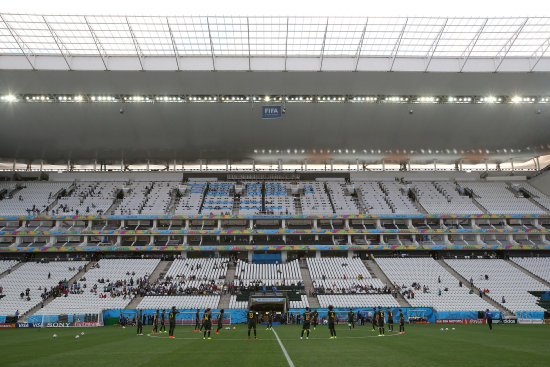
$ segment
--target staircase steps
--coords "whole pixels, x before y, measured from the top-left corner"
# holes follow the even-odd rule
[[[393,284],[374,260],[363,260],[363,262],[367,268],[369,272],[373,278],[378,278],[389,287],[393,288]],[[400,292],[397,292],[397,296],[396,299],[400,306],[401,307],[412,307],[405,298],[404,298]]]
[[[320,305],[318,300],[316,296],[312,296],[314,288],[312,282],[311,276],[308,268],[306,263],[300,265],[300,269],[303,281],[304,281],[304,286],[306,294],[308,299],[310,309],[311,308],[320,308]]]
[[[436,261],[446,270],[458,280],[462,282],[464,286],[468,287],[470,283],[467,279],[462,276],[450,266],[444,261],[444,260],[440,259]],[[486,295],[483,299],[494,307],[500,311],[504,312],[508,316],[512,316],[515,314],[500,304]],[[479,293],[480,289],[474,286],[473,289],[477,292],[475,293]]]
[[[236,267],[233,262],[230,261],[228,266],[228,270],[226,275],[225,284],[229,284],[234,281],[235,277]],[[230,301],[231,295],[228,291],[228,293],[221,295],[220,300],[218,305],[218,309],[228,309],[230,305]]]
[[[84,266],[81,271],[80,271],[74,276],[68,280],[68,285],[72,284],[76,281],[83,277],[87,270],[97,263],[97,261],[91,261]],[[22,322],[27,322],[29,317],[40,310],[42,307],[40,303],[34,307],[30,310],[23,314],[20,318]],[[51,296],[44,300],[44,307],[51,302],[56,298]]]

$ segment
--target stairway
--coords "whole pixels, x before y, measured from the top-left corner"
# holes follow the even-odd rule
[[[232,211],[232,215],[236,216],[237,215],[239,214],[240,202],[240,197],[234,197],[234,199]]]
[[[356,188],[355,190],[356,196],[354,197],[354,201],[358,209],[360,214],[367,214],[367,211],[364,206],[363,203],[362,193],[360,189]]]
[[[543,284],[549,288],[550,290],[550,282],[547,281],[532,273],[514,262],[510,260],[504,260],[512,266],[521,271],[525,274]]]
[[[225,281],[226,284],[229,284],[234,281],[235,277],[236,267],[233,262],[229,261],[228,268]],[[230,305],[230,301],[231,295],[229,292],[226,294],[221,295],[220,300],[218,305],[218,309],[228,309]]]
[[[329,199],[333,213],[336,213],[336,210],[331,196],[327,186],[327,185],[326,181],[323,185],[324,189],[326,194]]]
[[[1,279],[12,272],[16,270],[24,264],[26,262],[19,262],[10,269],[9,269],[4,272],[0,274],[0,279]]]
[[[480,204],[474,197],[472,197],[472,201],[484,214],[488,214],[488,213],[487,209]]]
[[[436,261],[446,270],[458,280],[462,282],[465,287],[468,287],[470,283],[467,279],[463,277],[443,260],[441,259]],[[494,307],[500,311],[504,312],[508,316],[514,316],[513,312],[512,312],[486,295],[483,299]],[[480,289],[474,286],[473,289],[479,294]]]
[[[377,278],[379,279],[388,286],[393,288],[393,284],[374,260],[363,260],[363,262],[367,268],[369,272],[373,278]],[[403,296],[398,292],[397,293],[396,301],[399,303],[400,307],[412,307]]]
[[[97,261],[91,261],[84,266],[83,269],[70,279],[68,281],[68,285],[72,284],[76,281],[83,277],[87,270],[97,263]],[[40,303],[28,311],[20,317],[21,322],[27,322],[29,317],[42,308]],[[55,297],[48,297],[44,302],[44,306],[45,306],[55,299]]]
[[[163,278],[172,264],[172,261],[160,261],[159,263],[150,276],[149,275],[148,283],[151,284],[155,283],[158,280]],[[132,299],[132,301],[124,308],[127,310],[133,310],[137,308],[143,297],[137,296]]]
[[[320,308],[320,305],[318,300],[316,296],[311,296],[313,293],[314,288],[313,287],[312,281],[309,270],[306,263],[305,262],[302,264],[300,264],[300,269],[303,281],[304,281],[304,286],[306,294],[308,299],[310,309],[311,308]]]

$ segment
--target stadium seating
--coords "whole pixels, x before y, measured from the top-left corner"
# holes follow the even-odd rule
[[[513,312],[528,311],[543,311],[544,309],[537,305],[537,298],[529,293],[531,291],[543,291],[548,290],[546,286],[525,274],[503,260],[497,259],[446,259],[445,262],[465,278],[469,280],[472,279],[475,286],[483,290],[490,290],[486,295]],[[502,302],[502,297],[505,297],[505,303]],[[484,279],[486,274],[489,279]]]
[[[236,183],[228,182],[216,182],[214,183],[209,183],[207,192],[201,209],[201,213],[207,215],[228,215],[232,214],[234,203],[234,196],[230,193]]]
[[[214,309],[218,307],[220,296],[218,295],[191,295],[187,296],[147,296],[143,298],[137,307],[139,309],[170,309],[174,306],[178,309],[203,309],[210,308]]]
[[[548,282],[550,282],[550,257],[514,257],[509,260],[511,260],[533,274],[543,279]]]
[[[495,308],[475,294],[469,294],[469,288],[466,283],[460,288],[459,281],[436,261],[432,258],[377,258],[376,262],[387,276],[401,292],[408,291],[414,292],[414,298],[405,296],[412,307],[432,307],[438,311],[461,311],[474,310],[481,311],[487,309],[493,310]],[[424,292],[424,287],[428,288]],[[416,287],[412,286],[414,282]],[[441,289],[441,295],[438,294]]]
[[[289,189],[289,182],[265,182],[265,206],[266,212],[271,213],[275,215],[294,215],[296,211],[293,197],[288,195]]]
[[[105,309],[123,309],[132,299],[134,295],[130,290],[132,288],[137,288],[138,279],[150,276],[159,263],[159,259],[103,259],[98,262],[99,267],[90,268],[83,276],[86,280],[77,280],[77,284],[80,286],[81,294],[75,294],[70,293],[65,297],[59,297],[54,299],[43,308],[35,314],[37,315],[60,314],[75,314],[87,312],[98,313]],[[122,292],[125,287],[129,296],[113,296],[118,292]],[[126,284],[116,286],[114,283],[119,281]],[[104,283],[99,282],[99,279],[104,279]],[[97,291],[93,292],[95,286],[97,286]],[[99,297],[106,294],[105,298]],[[87,303],[89,308],[84,307]]]
[[[50,212],[55,215],[91,215],[106,214],[108,209],[111,207],[115,199],[116,191],[125,184],[118,182],[94,181],[89,182],[82,182],[76,183],[74,187],[70,190],[68,195],[61,198]]]
[[[483,211],[478,208],[468,196],[460,195],[455,184],[449,181],[444,181],[426,182],[416,181],[410,185],[415,191],[419,202],[426,211],[431,214],[449,214],[449,213],[462,215],[475,214],[483,214]]]
[[[347,192],[346,188],[346,184],[341,182],[326,182],[328,192],[332,200],[333,206],[336,213],[344,215],[355,215],[360,214],[359,210],[352,196]]]
[[[200,207],[206,190],[207,184],[203,182],[191,182],[187,184],[187,189],[177,203],[175,210],[175,215],[195,215],[199,214],[201,208]]]
[[[306,215],[330,215],[334,213],[332,207],[330,200],[322,182],[302,182],[303,188],[303,193],[300,198],[302,213]]]
[[[57,286],[60,281],[64,280],[68,280],[78,273],[78,268],[85,265],[87,262],[79,261],[54,261],[46,263],[25,263],[9,274],[4,276],[0,281],[5,297],[0,298],[0,315],[14,315],[17,310],[22,315],[37,305],[42,301],[41,295],[44,289]],[[22,297],[19,295],[27,289],[29,289],[30,302],[26,296]],[[70,268],[75,270],[68,270]]]
[[[265,283],[272,281],[276,281],[281,285],[283,279],[287,285],[292,284],[296,284],[303,279],[302,278],[298,261],[295,260],[290,262],[276,265],[274,264],[254,264],[238,261],[235,274],[235,279],[244,280],[260,280]]]
[[[0,263],[0,274],[1,274],[10,269],[14,266],[20,262],[16,260],[1,260]],[[0,284],[1,286],[1,281]]]
[[[352,308],[375,307],[379,306],[382,307],[399,307],[398,303],[392,295],[388,294],[359,294],[357,295],[320,295],[317,297],[321,307],[325,308],[332,304],[336,308]]]
[[[137,215],[142,214],[146,215],[159,214],[166,214],[171,200],[170,192],[177,187],[177,183],[171,182],[166,182],[156,181],[154,182],[134,182],[130,187],[130,192],[124,195],[124,197],[119,205],[115,209],[113,214],[118,215]]]
[[[180,281],[187,281],[191,278],[196,281],[203,282],[209,282],[213,281],[217,284],[223,284],[227,273],[227,268],[228,258],[218,258],[214,259],[200,258],[194,259],[175,259],[167,272],[165,278],[170,277]]]
[[[6,188],[12,191],[11,195],[0,201],[0,215],[28,215],[33,214],[31,209],[35,208],[35,214],[45,212],[48,206],[55,201],[57,195],[60,191],[69,187],[72,183],[64,182],[23,182],[12,182],[2,183],[0,188]],[[16,187],[20,187],[22,189],[13,191]]]
[[[476,200],[487,210],[489,214],[547,214],[547,211],[540,208],[522,196],[513,192],[514,190],[505,182],[459,182],[460,186],[471,190]]]

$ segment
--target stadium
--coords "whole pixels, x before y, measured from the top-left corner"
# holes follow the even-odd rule
[[[550,138],[550,9],[517,8],[488,8],[488,14],[452,6],[443,17],[425,6],[413,12],[410,4],[398,10],[386,3],[382,12],[358,2],[294,11],[291,1],[276,9],[260,4],[170,4],[151,10],[141,4],[73,4],[60,11],[32,1],[26,4],[0,5],[0,337],[3,366],[179,365],[284,366],[354,366],[399,364],[407,366],[545,366],[550,356]]]

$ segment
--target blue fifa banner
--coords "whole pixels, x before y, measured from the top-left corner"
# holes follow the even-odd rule
[[[274,119],[281,118],[282,116],[282,107],[280,106],[262,106],[262,119]]]

